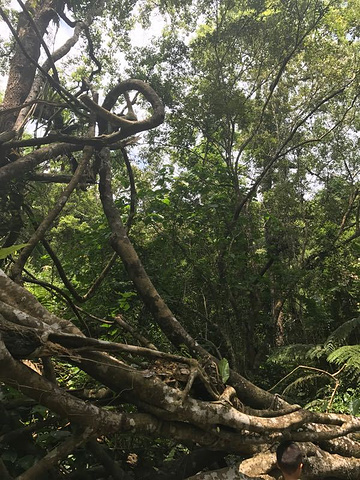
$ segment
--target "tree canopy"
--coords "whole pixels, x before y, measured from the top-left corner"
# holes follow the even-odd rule
[[[216,479],[279,478],[274,451],[280,441],[290,439],[298,442],[306,457],[302,479],[358,479],[360,475],[359,296],[360,211],[359,194],[359,1],[312,0],[231,0],[94,2],[56,0],[0,2],[1,28],[1,70],[6,84],[0,95],[0,342],[0,476],[6,480],[59,479]]]

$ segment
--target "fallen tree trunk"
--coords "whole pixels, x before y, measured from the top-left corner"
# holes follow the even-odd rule
[[[272,475],[275,459],[273,452],[261,453],[262,449],[288,438],[301,442],[305,452],[309,453],[309,468],[304,470],[304,479],[322,478],[325,473],[340,478],[356,478],[359,473],[359,443],[351,437],[351,433],[360,431],[360,419],[346,415],[310,412],[294,405],[289,411],[278,409],[247,412],[233,387],[222,385],[218,378],[213,378],[207,372],[207,365],[193,359],[141,347],[101,341],[85,337],[68,321],[58,318],[46,311],[29,292],[12,281],[2,272],[0,276],[0,331],[2,339],[0,354],[0,380],[16,389],[87,432],[82,441],[94,435],[109,435],[120,432],[135,435],[149,435],[175,439],[179,442],[192,442],[215,451],[231,452],[247,456],[256,455],[240,465],[240,473],[250,475]],[[70,391],[66,391],[22,363],[24,358],[37,359],[50,357],[76,365],[111,391],[109,403],[116,397],[119,406],[129,403],[137,407],[137,413],[128,413],[115,409],[110,411],[77,397]],[[220,470],[217,478],[247,478],[235,475],[235,467]],[[130,359],[135,356],[140,357],[147,362],[147,368],[135,367]],[[166,369],[171,382],[162,380],[162,369]],[[308,442],[321,442],[322,449]],[[333,454],[323,450],[330,446]],[[74,438],[74,446],[79,443]],[[43,465],[49,465],[48,459]]]

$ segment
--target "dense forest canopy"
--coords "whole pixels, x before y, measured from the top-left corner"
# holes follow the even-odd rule
[[[359,80],[359,1],[285,0],[112,1],[0,1],[1,30],[0,155],[0,479],[74,479],[150,480],[279,478],[274,452],[279,442],[287,438],[298,442],[306,457],[302,479],[360,479],[360,323]]]

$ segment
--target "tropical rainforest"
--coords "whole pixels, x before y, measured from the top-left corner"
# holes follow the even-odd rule
[[[0,476],[2,480],[183,480],[279,479],[274,450],[283,439],[297,442],[304,454],[303,480],[360,479],[360,160],[360,0],[0,0]]]

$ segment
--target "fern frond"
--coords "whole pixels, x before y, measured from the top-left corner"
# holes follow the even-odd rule
[[[330,335],[325,342],[324,347],[327,353],[332,352],[342,345],[347,341],[349,336],[354,330],[359,329],[360,332],[360,317],[357,317],[345,322],[333,332]]]
[[[358,371],[360,374],[360,345],[345,345],[333,351],[328,355],[327,360],[330,363],[340,366],[346,364],[347,368],[350,370]]]
[[[322,357],[327,353],[325,348],[324,345],[309,345],[309,348],[307,354],[306,352],[306,357],[310,359],[311,360],[318,360]]]
[[[311,401],[304,406],[305,409],[319,411],[325,411],[328,404],[328,400],[324,399],[316,399]]]
[[[309,388],[309,387],[314,385],[316,381],[320,379],[324,379],[324,375],[320,373],[314,373],[306,375],[305,375],[298,378],[292,382],[283,390],[282,394],[284,395],[288,395],[299,390],[301,387],[302,391],[305,388]]]
[[[273,351],[269,356],[269,360],[277,364],[284,365],[293,364],[291,365],[296,365],[300,363],[304,363],[304,360],[307,356],[309,349],[315,348],[315,345],[298,344],[288,345],[289,346],[280,347]]]

